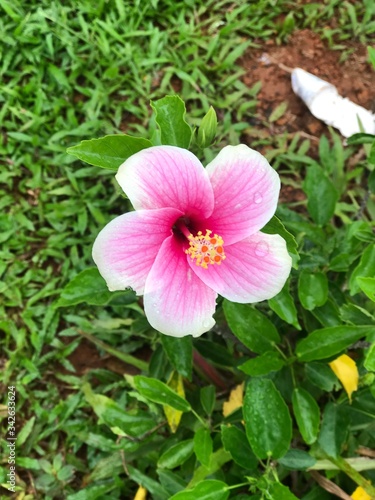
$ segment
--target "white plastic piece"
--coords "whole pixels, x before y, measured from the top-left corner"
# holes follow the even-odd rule
[[[366,109],[339,95],[336,87],[331,84],[300,68],[295,68],[292,73],[291,77],[293,90],[305,103],[313,115],[325,123],[338,129],[344,137],[349,137],[354,134],[362,131],[359,122],[365,133],[375,134],[375,115]]]

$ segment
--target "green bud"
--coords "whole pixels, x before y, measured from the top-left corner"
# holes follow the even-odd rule
[[[217,128],[217,118],[216,113],[213,107],[211,106],[207,113],[203,118],[200,126],[198,130],[198,136],[197,138],[198,146],[203,149],[211,145],[215,137]]]
[[[360,383],[358,384],[362,387],[365,386],[369,386],[373,385],[375,378],[375,374],[373,373],[368,373],[366,374],[360,378]]]

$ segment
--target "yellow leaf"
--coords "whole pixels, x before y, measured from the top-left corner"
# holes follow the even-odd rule
[[[176,410],[172,407],[165,405],[167,406],[163,406],[164,413],[167,419],[170,428],[173,434],[175,433],[179,425],[183,412]],[[167,383],[168,387],[169,387],[182,397],[185,397],[185,393],[184,389],[182,376],[175,371],[173,371]]]
[[[350,402],[352,393],[357,390],[358,386],[358,377],[359,379],[358,370],[355,361],[345,354],[339,357],[333,361],[328,364],[340,381],[348,395]]]
[[[8,406],[0,404],[0,417],[3,418],[7,417],[8,415]]]
[[[140,486],[139,487],[136,494],[134,498],[134,500],[146,500],[147,492],[147,491],[144,487]]]
[[[362,487],[357,487],[355,491],[352,493],[351,498],[354,500],[371,500],[371,498]]]
[[[228,401],[224,402],[223,407],[223,416],[225,417],[243,405],[243,397],[244,383],[241,384],[236,386],[231,392]]]

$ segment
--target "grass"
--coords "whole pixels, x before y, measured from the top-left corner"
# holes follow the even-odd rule
[[[312,25],[334,45],[354,36],[364,43],[375,33],[373,2],[355,3],[332,1],[323,4],[297,5],[293,23],[280,21],[296,3],[287,1],[261,0],[254,2],[171,0],[74,2],[16,1],[0,0],[0,76],[0,184],[0,272],[1,388],[17,385],[18,473],[18,492],[24,492],[25,498],[80,498],[77,492],[87,485],[98,488],[86,498],[131,498],[143,477],[137,469],[127,468],[129,478],[122,482],[119,475],[124,472],[124,453],[128,463],[142,456],[147,447],[147,460],[151,463],[161,442],[161,436],[150,444],[117,439],[99,425],[85,394],[81,390],[82,372],[77,374],[69,358],[83,341],[83,334],[100,339],[99,351],[102,358],[109,353],[123,360],[136,351],[154,352],[149,372],[156,377],[164,370],[156,333],[150,330],[140,307],[130,297],[127,305],[113,298],[110,308],[79,306],[67,309],[53,307],[62,289],[76,274],[92,265],[91,250],[94,237],[109,219],[129,208],[109,172],[80,164],[65,153],[66,148],[82,140],[125,131],[139,135],[148,133],[150,113],[149,100],[177,91],[186,102],[192,122],[197,126],[210,104],[217,110],[220,120],[218,149],[224,143],[237,144],[256,111],[257,86],[249,90],[241,81],[242,70],[235,62],[251,47],[260,47],[268,39],[286,40],[291,30]],[[279,136],[262,142],[273,148],[277,167],[299,187],[302,181],[301,166],[307,160],[308,142],[289,141]],[[134,397],[125,378],[107,368],[97,367],[86,373],[85,378],[101,394],[107,394],[123,405]],[[346,161],[336,143],[323,157]],[[342,218],[349,217],[353,207],[342,205]],[[0,483],[5,482],[5,464],[0,462]],[[337,17],[337,27],[326,30],[324,26]],[[361,165],[356,175],[362,176]]]

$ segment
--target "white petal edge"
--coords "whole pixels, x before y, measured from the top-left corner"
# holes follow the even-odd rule
[[[93,258],[110,291],[123,290],[130,287],[139,295],[143,294],[147,276],[154,262],[163,241],[172,234],[172,225],[183,214],[176,209],[166,208],[165,209],[136,211],[127,213],[114,219],[101,230],[94,243],[92,253]]]

